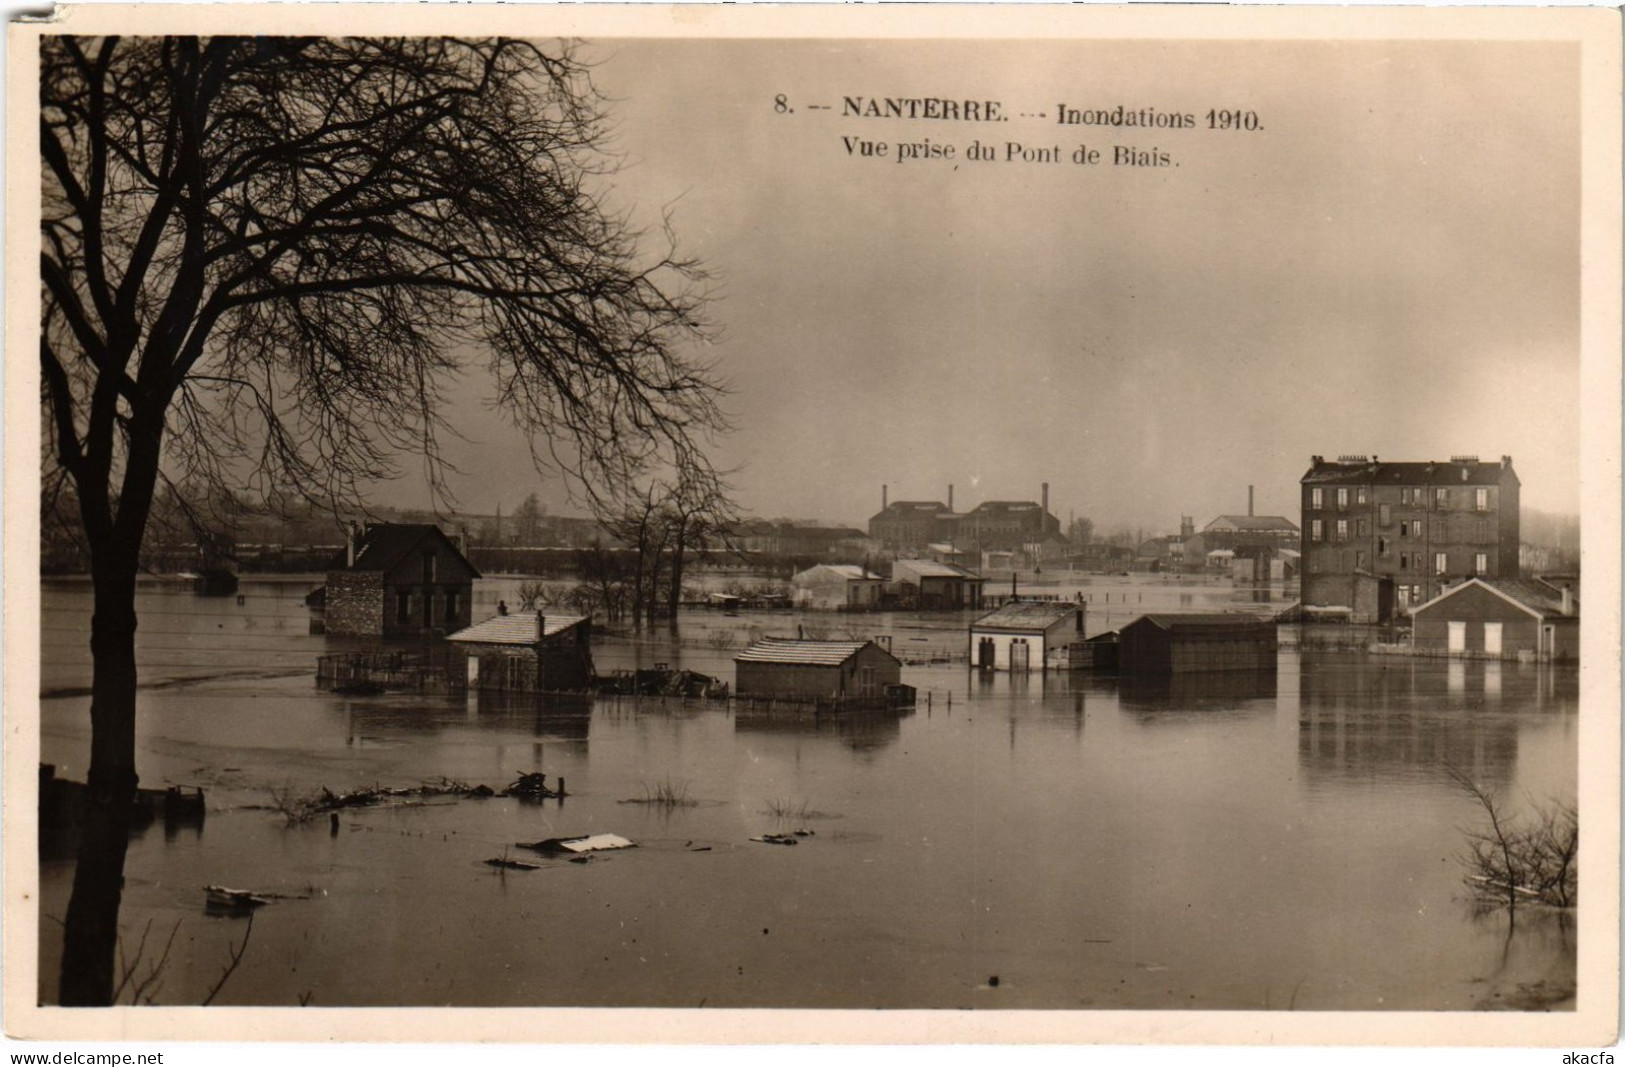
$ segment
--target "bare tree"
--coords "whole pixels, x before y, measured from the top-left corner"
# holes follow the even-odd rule
[[[599,100],[572,49],[510,40],[44,36],[40,48],[42,180],[42,407],[48,429],[45,476],[72,484],[94,581],[91,806],[65,932],[61,996],[65,1004],[107,1004],[111,995],[117,908],[135,769],[135,574],[157,484],[248,486],[261,500],[308,499],[350,508],[371,481],[398,474],[397,457],[417,455],[431,484],[442,489],[445,383],[461,366],[482,366],[494,381],[493,405],[530,438],[533,457],[600,485],[617,486],[721,426],[716,383],[678,347],[702,336],[703,274],[674,251],[644,256],[641,235],[604,207],[594,183],[614,166],[598,152],[604,127]]]

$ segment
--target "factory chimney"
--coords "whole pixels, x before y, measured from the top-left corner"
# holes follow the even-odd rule
[[[954,513],[954,487],[952,483],[948,484],[947,502],[947,509],[950,513]]]
[[[1248,506],[1247,515],[1251,518],[1254,514],[1254,486],[1249,485],[1248,490]]]
[[[1042,484],[1042,492],[1041,505],[1044,515],[1047,516],[1049,511],[1049,483],[1046,482]]]
[[[888,486],[883,483],[882,490],[882,511],[886,510],[888,506]]]

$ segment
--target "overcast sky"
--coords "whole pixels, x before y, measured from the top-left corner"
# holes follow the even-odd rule
[[[1579,126],[1575,52],[1569,45],[1465,43],[594,41],[589,47],[625,159],[612,199],[646,221],[668,208],[681,243],[719,276],[721,297],[711,311],[723,337],[707,354],[734,390],[727,405],[739,429],[720,449],[747,512],[862,523],[879,508],[883,482],[894,499],[944,499],[951,482],[960,511],[986,499],[1036,499],[1047,480],[1053,513],[1157,530],[1244,509],[1253,483],[1259,513],[1297,514],[1297,482],[1313,454],[1370,453],[1397,460],[1512,454],[1529,507],[1577,512],[1579,347]],[[531,475],[524,451],[485,420],[470,422],[458,502],[467,510],[510,509],[531,486],[563,511],[563,489]],[[843,96],[997,99],[1011,119],[999,124],[842,118]],[[997,145],[997,162],[902,162],[847,157],[841,137]],[[1149,108],[1195,116],[1197,130],[1057,126],[1057,104],[1085,109]],[[1205,129],[1210,107],[1256,111],[1264,130],[1238,133]],[[1164,151],[1178,167],[1111,166],[1115,145]],[[1003,162],[1006,141],[1063,150],[1060,164]],[[1100,164],[1079,167],[1068,158],[1080,144],[1102,150]],[[781,92],[794,114],[774,111]]]

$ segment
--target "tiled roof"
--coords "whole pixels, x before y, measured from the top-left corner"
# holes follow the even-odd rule
[[[1298,532],[1298,526],[1290,520],[1282,516],[1220,515],[1204,527],[1204,531],[1219,528],[1219,524],[1223,523],[1237,530],[1244,531],[1285,531]]]
[[[1468,486],[1499,485],[1504,475],[1518,485],[1516,474],[1508,467],[1504,469],[1501,462],[1407,461],[1408,462],[1320,463],[1312,467],[1301,480],[1304,485],[1398,485]]]
[[[1529,610],[1544,616],[1562,616],[1562,589],[1538,578],[1473,578],[1447,588],[1431,600],[1415,609],[1421,611],[1474,584],[1482,585],[1512,600]],[[1577,593],[1571,593],[1573,615],[1579,613],[1579,599]]]
[[[353,564],[348,563],[348,549],[338,552],[329,563],[327,570],[372,571],[387,572],[427,539],[442,541],[461,557],[455,545],[435,524],[380,523],[368,526],[361,534]],[[479,572],[469,565],[475,577],[480,577]]]
[[[869,642],[865,641],[832,641],[772,638],[760,638],[735,658],[735,662],[766,663],[790,665],[839,666],[851,658]]]
[[[505,645],[532,645],[537,643],[537,621],[535,613],[519,613],[504,615],[497,615],[447,636],[448,641]],[[550,637],[585,621],[585,617],[565,615],[543,615],[544,634]]]
[[[973,624],[972,629],[1030,630],[1039,631],[1047,629],[1060,621],[1070,619],[1079,608],[1076,604],[1061,602],[1019,601],[1009,603],[978,619]]]

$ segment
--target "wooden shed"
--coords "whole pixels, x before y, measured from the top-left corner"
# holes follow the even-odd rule
[[[1119,667],[1124,674],[1233,670],[1274,670],[1276,665],[1277,634],[1275,621],[1242,614],[1201,613],[1156,613],[1143,615],[1120,630]]]
[[[590,648],[591,620],[577,616],[549,616],[539,612],[497,615],[448,636],[447,641],[460,646],[467,656],[467,688],[530,692],[572,692],[589,690],[595,678]]]
[[[1436,597],[1412,610],[1414,648],[1451,655],[1513,659],[1517,658],[1564,661],[1579,660],[1578,601],[1571,589],[1536,579],[1494,579],[1472,578],[1450,587]]]
[[[1085,607],[1082,603],[1046,601],[1013,601],[978,619],[970,625],[970,661],[973,666],[986,670],[1021,672],[1052,669],[1064,670],[1083,665],[1081,655],[1075,656],[1073,651],[1084,642]]]
[[[830,700],[848,704],[885,703],[888,687],[900,686],[901,662],[872,641],[839,641],[769,638],[761,638],[735,658],[736,674],[735,692],[737,696],[811,701]]]

